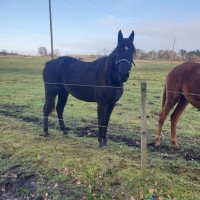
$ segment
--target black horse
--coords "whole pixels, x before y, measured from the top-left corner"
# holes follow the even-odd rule
[[[69,94],[73,95],[77,99],[89,102],[97,102],[98,124],[99,131],[98,136],[98,140],[101,146],[107,145],[106,133],[110,116],[117,101],[119,100],[123,93],[123,83],[127,81],[133,60],[133,56],[135,52],[135,48],[133,44],[134,36],[133,30],[129,38],[124,38],[120,29],[118,36],[118,45],[110,55],[96,60],[93,62],[83,62],[74,58],[65,56],[66,57],[60,57],[46,63],[43,71],[43,75],[45,90],[44,119],[44,136],[48,136],[48,117],[54,107],[57,94],[58,96],[58,101],[56,107],[56,109],[59,121],[60,127],[64,134],[68,134],[63,119],[63,113],[67,100]]]

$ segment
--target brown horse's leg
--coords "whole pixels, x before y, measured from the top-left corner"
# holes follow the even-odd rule
[[[97,110],[98,118],[98,130],[99,128],[98,136],[99,146],[102,147],[106,145],[105,137],[107,129],[106,120],[105,121],[108,106],[107,105],[106,103],[98,102]],[[104,139],[103,137],[104,135]]]
[[[51,93],[50,91],[48,92],[46,92],[45,101],[44,108],[43,106],[44,122],[43,128],[44,132],[44,136],[47,137],[49,136],[48,129],[48,118],[49,114],[53,111],[54,107],[56,94],[55,93]]]
[[[64,108],[67,102],[67,100],[69,93],[64,89],[60,90],[60,91],[58,95],[58,101],[56,107],[56,109],[58,117],[60,128],[63,132],[63,134],[67,135],[67,130],[64,123],[63,118],[63,116]]]
[[[163,126],[165,119],[166,121],[167,116],[170,111],[174,106],[176,103],[177,102],[170,102],[166,101],[163,108],[161,113],[160,113],[158,125],[156,140],[156,146],[159,146],[160,144],[160,139],[162,130],[162,126]]]
[[[174,111],[171,116],[171,142],[174,148],[174,149],[178,149],[178,146],[176,138],[176,126],[179,119],[181,115],[187,106],[188,104],[187,99],[186,101],[185,97],[182,97],[179,101]]]

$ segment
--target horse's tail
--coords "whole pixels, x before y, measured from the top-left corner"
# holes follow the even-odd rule
[[[165,85],[163,93],[162,104],[162,108],[163,110],[166,100],[166,85]]]
[[[55,109],[56,111],[55,106],[55,101],[54,99],[53,105],[51,110],[50,115],[53,113],[55,113]]]
[[[50,115],[55,112],[55,99],[53,103],[50,108],[49,105],[47,107],[47,102],[45,102],[43,109],[45,113],[46,108],[47,109],[49,110],[47,111],[49,114]]]

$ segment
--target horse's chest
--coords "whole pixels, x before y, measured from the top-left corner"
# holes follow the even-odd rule
[[[123,89],[119,88],[121,89],[115,88],[108,90],[105,95],[107,100],[109,101],[116,102],[120,99],[123,93]]]

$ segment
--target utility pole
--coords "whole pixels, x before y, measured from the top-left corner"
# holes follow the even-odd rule
[[[172,60],[174,60],[174,53],[175,43],[176,41],[174,36],[173,45],[173,50],[172,48],[173,53]]]
[[[51,44],[51,58],[53,61],[53,37],[52,24],[52,20],[51,7],[51,0],[49,0],[49,12],[50,26],[50,30]]]
[[[173,45],[173,50],[174,52],[175,43],[176,41],[174,36]]]

